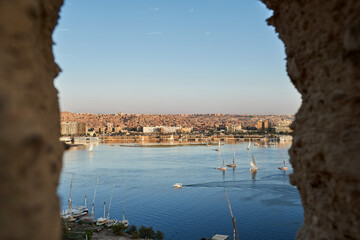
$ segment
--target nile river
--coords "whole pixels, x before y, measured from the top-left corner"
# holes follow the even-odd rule
[[[292,172],[291,165],[286,173],[278,169],[284,154],[288,162],[288,145],[271,145],[267,148],[251,146],[251,152],[255,157],[259,168],[256,175],[252,176],[249,170],[251,155],[247,148],[247,143],[241,144],[228,144],[221,146],[221,153],[227,163],[231,163],[235,147],[237,168],[235,170],[228,168],[226,172],[214,169],[220,165],[218,152],[214,151],[217,147],[194,146],[161,148],[125,147],[117,145],[101,144],[95,145],[91,154],[85,147],[71,150],[64,153],[63,167],[58,191],[61,201],[61,208],[66,208],[69,195],[72,173],[75,173],[73,200],[74,205],[84,205],[84,196],[86,191],[88,207],[90,212],[97,177],[100,176],[95,205],[95,218],[102,216],[104,201],[108,204],[110,199],[113,184],[115,184],[114,194],[110,211],[110,218],[121,219],[125,201],[125,212],[130,224],[150,226],[165,233],[165,239],[199,240],[203,237],[211,238],[214,234],[224,234],[232,236],[233,229],[224,189],[226,188],[237,224],[240,239],[293,239],[303,220],[303,212],[299,195],[297,189],[289,184],[288,174]],[[183,183],[183,189],[173,189],[173,183]]]

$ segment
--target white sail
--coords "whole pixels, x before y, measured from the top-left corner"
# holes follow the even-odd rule
[[[250,163],[250,166],[254,168],[255,169],[259,168],[258,167],[255,160],[253,153],[252,155],[252,159]]]
[[[92,152],[93,150],[93,145],[91,144],[89,148],[89,152]]]

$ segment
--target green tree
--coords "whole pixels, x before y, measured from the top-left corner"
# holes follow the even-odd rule
[[[152,227],[150,227],[148,228],[142,225],[139,230],[140,239],[141,238],[149,238],[153,239],[155,235],[155,233]]]
[[[121,224],[117,224],[113,226],[112,225],[112,230],[114,234],[122,236],[123,234],[124,236],[124,229],[125,231],[127,227],[124,224],[120,223]]]
[[[155,240],[163,240],[164,239],[164,235],[163,232],[162,232],[158,230],[155,235]]]
[[[127,233],[131,234],[135,232],[137,232],[137,227],[135,225],[131,225],[131,227],[130,225],[127,231]]]

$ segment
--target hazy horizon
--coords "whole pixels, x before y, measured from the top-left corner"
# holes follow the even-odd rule
[[[59,111],[62,113],[67,112],[71,113],[88,114],[105,114],[103,115],[109,114],[107,115],[123,113],[124,114],[131,114],[150,115],[180,115],[184,114],[193,115],[208,115],[213,114],[232,115],[269,115],[267,116],[276,115],[296,115],[294,114],[258,114],[240,113],[149,113],[131,112],[132,113],[126,112],[113,112],[109,113],[93,112],[75,112],[63,110]]]
[[[197,0],[172,1],[158,0],[119,1],[110,0],[105,3],[100,1],[67,0],[61,12],[61,18],[54,34],[54,47],[55,59],[63,71],[55,81],[55,85],[59,91],[60,110],[70,112],[111,114],[121,112],[132,114],[208,114],[291,115],[295,114],[301,103],[300,95],[289,80],[285,69],[285,53],[283,44],[278,38],[273,28],[268,26],[265,21],[272,13],[259,1],[230,1],[209,0],[205,2]]]

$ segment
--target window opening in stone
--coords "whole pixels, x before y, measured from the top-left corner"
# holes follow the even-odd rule
[[[122,219],[124,210],[130,224],[150,226],[165,233],[165,237],[177,239],[210,238],[216,234],[232,235],[233,228],[223,188],[227,190],[240,237],[246,239],[266,239],[270,235],[277,239],[292,239],[303,221],[301,202],[297,190],[288,182],[288,174],[293,171],[288,161],[289,126],[302,100],[286,74],[284,46],[271,27],[267,26],[266,19],[272,15],[260,1],[189,1],[145,1],[117,0],[101,1],[67,0],[61,11],[61,18],[53,36],[55,59],[63,71],[54,82],[59,92],[62,139],[70,148],[64,154],[63,166],[58,192],[63,210],[69,209],[69,197],[74,208],[85,205],[84,198],[86,192],[88,212],[91,216],[94,195],[94,218]],[[218,166],[231,164],[235,157],[237,168],[225,167],[226,171],[217,170]],[[259,171],[249,171],[250,161],[255,159]],[[284,161],[288,170],[280,169]],[[173,188],[174,183],[181,183],[178,188]]]

